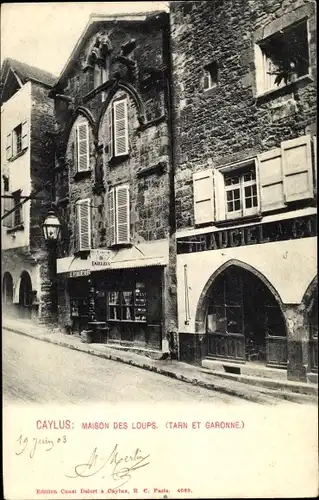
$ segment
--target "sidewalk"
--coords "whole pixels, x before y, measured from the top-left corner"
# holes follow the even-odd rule
[[[166,376],[195,385],[245,399],[249,401],[261,404],[276,404],[285,400],[300,403],[307,402],[316,403],[318,391],[317,386],[310,384],[286,381],[272,381],[272,388],[258,386],[258,380],[252,380],[250,384],[240,382],[236,380],[224,379],[215,375],[212,371],[174,360],[159,360],[150,358],[137,353],[113,348],[105,344],[88,344],[82,343],[79,337],[65,334],[58,330],[50,331],[45,326],[39,325],[27,320],[22,321],[3,317],[2,322],[2,328],[13,332],[68,348],[84,352],[113,361],[121,362]]]

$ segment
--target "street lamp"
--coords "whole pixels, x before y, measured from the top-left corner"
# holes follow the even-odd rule
[[[48,241],[56,242],[58,240],[60,232],[61,226],[59,219],[56,216],[53,210],[50,210],[46,218],[43,223],[43,228],[45,240]]]

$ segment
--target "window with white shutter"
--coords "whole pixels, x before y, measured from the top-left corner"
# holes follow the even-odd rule
[[[298,138],[282,142],[281,147],[283,170],[284,193],[286,203],[312,198],[314,194],[311,149],[311,139],[309,135],[306,135]]]
[[[108,227],[109,243],[110,245],[117,244],[125,244],[130,242],[130,210],[129,187],[128,185],[120,185],[110,190],[108,194]]]
[[[91,199],[83,199],[85,200],[80,200],[76,203],[77,213],[77,223],[76,227],[77,231],[78,249],[79,251],[83,251],[90,250],[91,246]]]
[[[266,212],[286,207],[285,206],[282,160],[280,147],[258,155],[259,178],[260,188],[261,210],[262,212]]]
[[[118,244],[124,243],[128,243],[130,239],[130,220],[129,213],[130,215],[129,198],[129,186],[127,185],[116,186],[116,235]]]
[[[113,103],[114,115],[114,156],[120,156],[128,154],[128,128],[127,105],[127,99],[122,99]]]
[[[214,211],[213,188],[213,173],[212,169],[207,169],[207,170],[199,172],[193,174],[194,217],[195,224],[202,224],[214,221],[215,212]]]
[[[108,216],[107,220],[108,236],[108,240],[110,245],[116,244],[116,240],[115,235],[116,237],[115,228],[115,191],[113,187],[108,193],[107,202],[107,210]]]
[[[84,122],[77,125],[76,130],[77,159],[77,171],[80,172],[88,171],[90,168],[89,145],[89,130],[88,123]]]
[[[6,158],[7,160],[11,159],[12,155],[12,135],[11,133],[7,135],[6,142]]]
[[[106,139],[106,155],[108,162],[113,156],[113,109],[112,105],[109,105],[106,111],[105,129]]]

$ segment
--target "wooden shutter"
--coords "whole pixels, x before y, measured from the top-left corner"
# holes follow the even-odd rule
[[[28,122],[26,121],[22,123],[22,140],[21,144],[22,150],[26,149],[28,147],[29,143],[29,129]]]
[[[7,160],[11,159],[12,155],[12,135],[11,133],[7,135],[6,148],[6,158]]]
[[[13,198],[4,198],[3,201],[3,213],[4,215],[8,212],[13,209],[14,204],[13,203]],[[2,222],[3,226],[8,228],[12,228],[13,226],[13,218],[14,212],[4,218]],[[9,196],[9,192],[5,192],[4,194]]]
[[[194,214],[195,224],[201,224],[215,221],[214,220],[215,213],[214,209],[213,190],[213,173],[212,169],[209,169],[193,174],[194,210]]]
[[[110,104],[107,109],[106,112],[105,132],[106,134],[106,152],[107,160],[109,161],[113,156],[113,111],[112,104]]]
[[[88,171],[90,167],[89,148],[89,132],[88,123],[84,122],[77,125],[77,171],[79,172]]]
[[[258,155],[258,173],[260,189],[260,199],[261,211],[265,212],[283,208],[285,204],[283,181],[282,160],[280,147]]]
[[[109,245],[113,245],[116,241],[115,240],[115,191],[116,190],[112,189],[108,192],[107,203],[107,207],[108,217],[107,221],[108,233],[108,241]]]
[[[281,146],[284,178],[284,187],[285,201],[290,202],[313,198],[314,193],[313,184],[313,179],[311,155],[311,139],[309,135],[306,135],[298,138],[282,142]]]
[[[225,189],[224,176],[222,172],[215,168],[213,172],[214,176],[214,184],[215,206],[215,219],[221,221],[226,219],[226,206]]]
[[[129,185],[124,185],[116,187],[116,235],[117,243],[128,243],[130,240],[130,217],[129,194]]]
[[[114,107],[114,152],[115,156],[118,156],[128,154],[128,130],[127,107],[127,101],[128,100],[124,99],[120,101],[115,101],[113,105]]]
[[[83,251],[91,249],[91,199],[85,199],[77,202],[77,216],[78,224],[77,222],[78,238],[78,250]]]

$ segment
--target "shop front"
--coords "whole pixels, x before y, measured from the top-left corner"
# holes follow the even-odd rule
[[[316,229],[315,218],[312,214],[302,217],[256,224],[249,224],[221,230],[217,228],[210,232],[186,234],[177,239],[178,250],[177,263],[179,335],[180,341],[180,360],[203,365],[203,360],[212,360],[216,365],[226,367],[235,373],[242,373],[243,367],[254,367],[258,370],[285,369],[290,378],[296,377],[305,380],[307,372],[317,371],[317,353],[315,340],[317,336],[317,324],[314,320],[315,303],[313,299],[307,305],[304,298],[317,273],[316,260]],[[312,290],[311,297],[316,294]]]
[[[74,333],[80,333],[84,330],[93,331],[96,341],[105,343],[161,350],[163,338],[165,301],[163,297],[165,285],[165,273],[168,257],[168,245],[161,242],[150,244],[141,245],[137,248],[125,248],[117,250],[97,249],[91,250],[90,254],[84,258],[79,257],[58,259],[58,273],[60,278],[64,276],[69,299],[70,321],[70,330]]]

